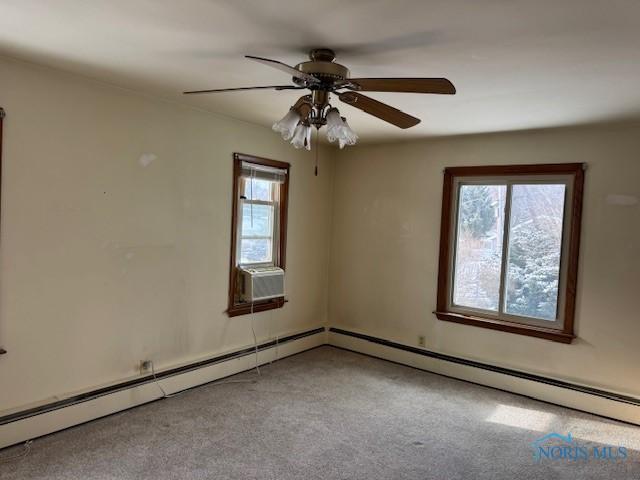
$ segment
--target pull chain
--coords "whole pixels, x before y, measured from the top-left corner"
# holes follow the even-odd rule
[[[319,145],[318,140],[319,132],[319,128],[320,127],[316,126],[316,132],[315,151],[315,176],[318,176],[318,161]]]
[[[255,170],[254,168],[251,172],[250,187],[250,197],[252,201],[250,204],[250,223],[252,229],[253,227],[253,202],[254,198],[253,193],[253,188],[255,176]]]

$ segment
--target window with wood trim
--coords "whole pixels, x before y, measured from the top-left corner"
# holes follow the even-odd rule
[[[3,108],[0,107],[0,183],[1,185],[1,181],[2,159],[2,148],[3,128],[3,121],[5,116],[5,112]],[[5,349],[1,347],[0,348],[0,355],[6,354],[7,353]]]
[[[538,165],[466,167],[445,168],[444,181],[437,307],[436,317],[443,320],[543,338],[569,344],[575,336],[573,331],[584,174],[584,164],[573,163]]]
[[[241,269],[278,267],[285,269],[289,170],[290,166],[288,163],[235,153],[234,158],[232,230],[228,315],[233,316],[283,307],[284,297],[272,298],[248,303],[243,296],[244,287]]]

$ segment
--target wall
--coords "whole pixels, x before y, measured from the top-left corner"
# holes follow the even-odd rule
[[[253,343],[248,317],[226,317],[231,204],[232,152],[239,151],[292,162],[288,255],[288,303],[283,309],[254,315],[259,340],[328,323],[411,345],[424,334],[429,349],[631,394],[640,395],[638,377],[640,325],[635,307],[640,269],[640,205],[611,205],[608,194],[640,195],[640,126],[597,127],[462,137],[398,144],[360,146],[340,152],[322,149],[320,177],[313,177],[313,155],[296,151],[268,129],[156,100],[71,75],[8,60],[0,60],[0,105],[6,109],[3,173],[0,290],[0,344],[10,352],[0,358],[0,411],[12,410],[134,376],[139,359],[151,358],[160,369]],[[430,313],[435,309],[442,175],[444,166],[587,161],[587,170],[576,332],[579,338],[569,345],[439,321]],[[154,153],[158,158],[146,167],[138,162],[142,153]]]
[[[612,194],[640,196],[640,126],[589,127],[531,132],[455,137],[411,143],[363,146],[341,152],[336,163],[331,263],[330,320],[332,325],[416,346],[418,335],[425,335],[428,349],[629,394],[640,395],[639,364],[640,315],[638,311],[640,264],[640,205],[616,205],[606,198]],[[447,166],[555,162],[587,162],[576,324],[577,339],[570,345],[437,320],[434,315],[436,300],[443,168]]]
[[[254,343],[248,317],[226,317],[232,186],[232,152],[236,151],[291,162],[287,276],[289,303],[282,309],[254,315],[259,340],[324,324],[326,320],[328,260],[333,166],[326,149],[321,152],[320,177],[313,177],[313,154],[294,150],[270,130],[136,94],[71,75],[0,58],[0,105],[7,111],[3,149],[0,318],[0,343],[9,353],[0,357],[0,411],[16,409],[136,375],[138,360],[151,358],[159,369]],[[143,153],[154,153],[158,158],[145,167],[138,161]]]

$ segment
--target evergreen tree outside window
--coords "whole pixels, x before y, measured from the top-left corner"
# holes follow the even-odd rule
[[[440,319],[540,337],[568,343],[574,338],[573,327],[583,176],[583,164],[556,164],[500,167],[458,167],[446,169],[444,191],[437,315]]]

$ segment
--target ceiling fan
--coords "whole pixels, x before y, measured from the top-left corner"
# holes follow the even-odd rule
[[[419,119],[386,104],[364,95],[359,92],[395,92],[445,94],[455,94],[456,90],[453,84],[445,78],[351,78],[348,68],[335,62],[335,53],[331,49],[320,48],[309,51],[310,61],[302,62],[293,67],[278,61],[265,58],[246,55],[250,59],[292,75],[293,85],[277,85],[188,91],[183,94],[202,94],[262,89],[283,90],[301,90],[308,89],[312,93],[301,96],[282,120],[273,124],[273,129],[281,134],[285,140],[290,140],[295,147],[311,149],[311,125],[319,129],[324,125],[327,125],[327,137],[330,142],[338,142],[341,149],[346,145],[354,145],[358,137],[335,107],[330,104],[330,94],[336,95],[340,101],[403,129],[412,127],[420,123]]]

